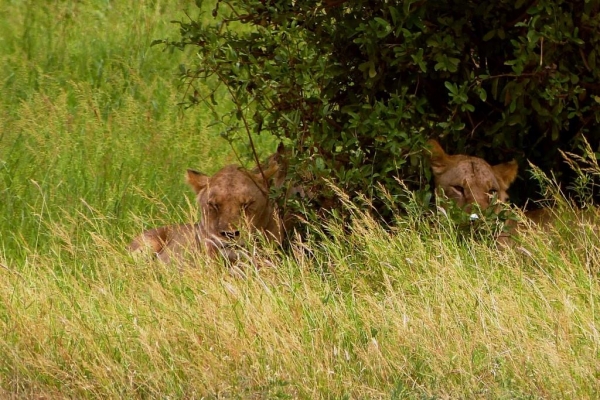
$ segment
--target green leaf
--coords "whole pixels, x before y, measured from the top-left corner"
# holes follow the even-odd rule
[[[372,62],[370,62],[369,72],[369,76],[370,78],[374,78],[377,74],[377,72],[375,68],[375,64]]]
[[[496,30],[492,30],[483,36],[483,41],[488,41],[492,39],[496,34]]]
[[[379,17],[375,17],[374,20],[379,23],[382,27],[388,28],[390,27],[389,22],[384,19]]]
[[[392,18],[392,21],[394,25],[398,25],[398,22],[400,15],[398,11],[395,7],[389,7],[390,14]]]
[[[594,50],[592,50],[589,54],[587,58],[587,60],[588,64],[591,69],[595,69],[596,67],[596,51]]]
[[[370,67],[372,63],[371,61],[369,61],[359,64],[358,69],[363,72],[367,71]]]
[[[482,88],[479,89],[479,94],[481,101],[486,102],[487,98],[487,92]]]
[[[553,141],[558,141],[560,132],[558,126],[555,124],[553,124],[552,127],[552,133],[551,137]]]
[[[584,45],[585,43],[582,39],[578,38],[572,38],[572,41],[578,45]]]
[[[453,82],[446,81],[444,84],[447,89],[449,90],[452,95],[453,96],[457,96],[458,92],[458,88],[457,88],[456,84],[452,83]]]
[[[538,6],[536,1],[535,4],[537,4],[531,7],[527,10],[527,13],[531,15],[539,14],[540,12],[543,8],[543,6],[539,5]]]
[[[507,124],[510,126],[513,126],[518,124],[522,124],[522,115],[520,114],[511,114],[507,120]]]
[[[573,84],[577,84],[579,81],[579,76],[576,74],[572,74],[571,77],[571,83]]]
[[[425,63],[423,60],[423,50],[421,47],[416,54],[412,54],[411,57],[414,63],[418,65],[423,73],[427,72]]]
[[[453,57],[448,57],[448,62],[449,60],[450,64],[457,67],[460,63],[460,59]]]
[[[537,98],[532,98],[531,101],[531,105],[532,107],[538,115],[543,116],[549,116],[549,115],[548,111],[544,108],[542,108]]]

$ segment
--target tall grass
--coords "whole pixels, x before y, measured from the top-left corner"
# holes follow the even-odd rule
[[[123,249],[128,240],[144,227],[195,219],[192,197],[183,183],[183,171],[190,166],[212,173],[226,163],[237,162],[234,152],[219,136],[206,109],[197,108],[183,112],[176,106],[182,95],[175,72],[188,55],[149,47],[151,40],[177,34],[169,21],[197,11],[186,2],[138,1],[56,2],[8,1],[0,3],[0,119],[0,385],[3,397],[32,398],[595,398],[600,396],[599,286],[598,282],[600,243],[594,225],[569,212],[557,214],[566,222],[545,233],[534,228],[523,233],[512,249],[458,237],[446,224],[411,215],[402,217],[393,231],[380,227],[368,214],[356,209],[350,226],[334,219],[291,244],[288,251],[268,248],[256,251],[255,262],[267,266],[258,271],[249,265],[240,278],[216,262],[200,258],[192,265],[170,265],[132,259]],[[264,139],[262,151],[273,150],[269,139]]]
[[[93,1],[84,3],[64,2],[6,2],[1,5],[0,35],[3,39],[0,66],[4,80],[1,87],[2,128],[0,153],[3,190],[8,194],[0,208],[0,226],[4,227],[3,243],[6,251],[13,256],[24,257],[23,248],[35,250],[49,242],[44,236],[53,234],[45,229],[46,224],[79,214],[92,216],[91,210],[100,210],[112,221],[111,229],[133,232],[132,215],[157,216],[186,205],[187,193],[183,183],[183,174],[186,168],[193,167],[212,173],[226,163],[237,162],[235,152],[208,126],[212,121],[206,110],[196,109],[185,113],[177,106],[183,95],[176,76],[178,64],[185,61],[185,55],[177,52],[170,54],[149,46],[153,39],[175,35],[176,27],[170,20],[183,17],[188,5],[160,1],[120,2]],[[227,111],[230,106],[225,102],[221,107]]]

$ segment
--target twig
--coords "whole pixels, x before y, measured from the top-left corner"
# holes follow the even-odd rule
[[[268,180],[267,180],[259,160],[255,145],[253,140],[248,122],[236,96],[229,85],[226,86],[231,96],[235,103],[236,107],[243,122],[245,127],[251,149],[258,169],[264,181],[267,188],[267,193],[265,193],[259,185],[257,185],[264,194],[268,194],[269,184]],[[217,72],[216,72],[221,80],[224,78]]]
[[[592,72],[592,70],[589,65],[586,58],[585,54],[582,48],[579,48],[579,52],[582,59],[584,65],[588,71],[588,72]]]
[[[542,35],[541,40],[540,48],[541,46],[540,59],[540,64],[538,65],[542,66],[543,64],[543,58],[544,42],[544,38]]]

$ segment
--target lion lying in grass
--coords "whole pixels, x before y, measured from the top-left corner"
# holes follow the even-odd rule
[[[160,260],[168,262],[174,259],[181,259],[187,253],[205,253],[212,257],[221,255],[233,262],[238,259],[239,246],[242,242],[242,231],[252,234],[259,232],[268,240],[282,243],[282,226],[273,202],[269,199],[268,182],[273,178],[278,179],[279,164],[270,161],[268,168],[261,172],[252,172],[235,165],[226,166],[211,177],[193,170],[187,170],[186,181],[196,193],[202,216],[200,223],[190,224],[170,225],[148,230],[134,239],[128,247],[130,252],[137,253],[150,249]]]
[[[481,158],[464,155],[447,155],[437,141],[432,139],[428,141],[429,156],[434,177],[435,192],[440,196],[445,196],[468,213],[473,212],[473,206],[477,205],[480,211],[484,211],[489,208],[494,197],[501,202],[506,202],[508,198],[507,190],[517,176],[518,167],[515,161],[500,164],[492,166]],[[506,221],[505,231],[498,236],[498,240],[504,244],[512,243],[510,238],[529,226],[528,221],[546,229],[547,225],[552,225],[557,218],[554,210],[550,208],[541,208],[528,211],[521,214],[526,218],[519,223],[515,214],[515,220]],[[478,219],[478,214],[472,214],[472,219]],[[574,211],[576,215],[583,216],[581,212]]]
[[[518,166],[514,160],[509,162],[492,166],[481,158],[464,155],[447,155],[437,141],[432,139],[428,141],[431,165],[434,178],[435,190],[438,195],[444,195],[455,202],[458,207],[462,208],[467,212],[471,212],[472,205],[476,204],[482,210],[486,210],[490,205],[491,200],[494,196],[503,203],[508,200],[507,190],[517,176]]]

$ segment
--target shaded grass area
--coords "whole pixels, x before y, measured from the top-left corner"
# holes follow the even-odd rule
[[[293,242],[285,252],[269,248],[255,251],[256,264],[275,266],[257,271],[249,265],[241,278],[216,262],[199,259],[192,265],[169,265],[132,259],[123,248],[132,235],[149,226],[195,219],[193,199],[183,182],[183,172],[190,166],[212,174],[225,164],[237,162],[234,150],[220,138],[208,111],[198,108],[182,112],[176,105],[183,96],[176,77],[177,65],[190,55],[148,47],[152,40],[176,34],[172,20],[197,11],[187,2],[12,2],[0,3],[0,197],[0,385],[6,397],[41,398],[405,398],[595,398],[599,397],[598,264],[600,247],[595,226],[573,216],[551,233],[525,232],[516,247],[505,249],[472,239],[461,240],[444,221],[430,221],[416,215],[404,216],[391,232],[357,209],[350,225],[332,219],[327,226],[316,226],[304,239]],[[275,148],[268,137],[258,140],[264,155]],[[225,114],[230,108],[225,98],[219,106]]]

